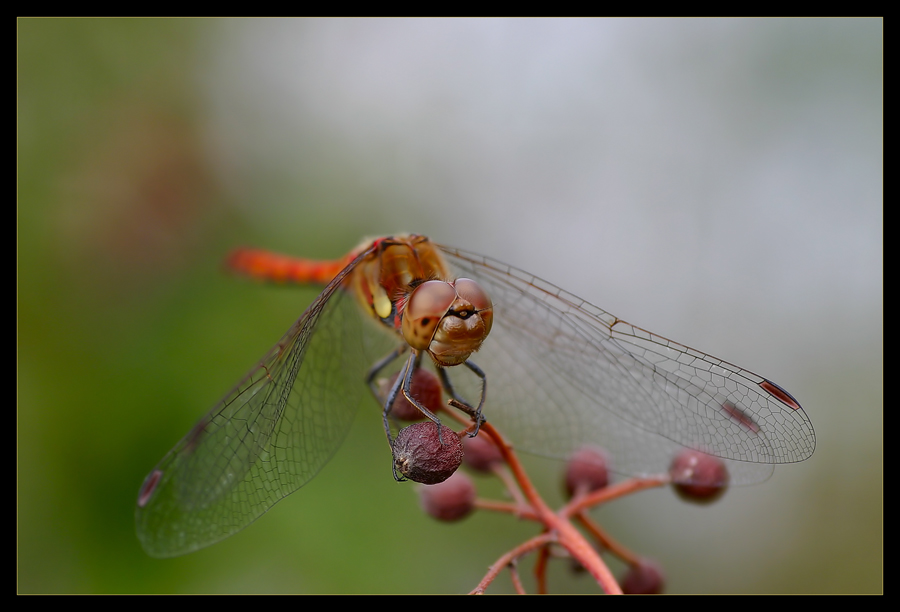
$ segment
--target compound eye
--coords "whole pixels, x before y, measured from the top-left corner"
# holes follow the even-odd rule
[[[460,298],[467,301],[474,307],[476,311],[480,311],[492,308],[492,302],[488,295],[476,281],[466,278],[458,278],[455,283],[456,291]]]
[[[476,281],[466,278],[460,278],[455,281],[455,286],[458,296],[473,306],[476,312],[480,314],[485,325],[485,336],[490,332],[492,325],[493,306],[490,298],[485,291]]]
[[[429,346],[439,323],[448,311],[455,300],[457,291],[451,284],[441,281],[427,281],[414,289],[408,300],[403,313],[401,330],[405,341],[415,350],[426,350]]]

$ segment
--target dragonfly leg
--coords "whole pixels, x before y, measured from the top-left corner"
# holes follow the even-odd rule
[[[375,383],[375,379],[381,371],[403,353],[407,350],[408,346],[404,344],[392,351],[387,355],[376,362],[369,370],[366,377],[366,383],[378,403],[381,404],[382,400],[381,392]]]
[[[421,351],[412,351],[403,368],[395,381],[392,385],[385,402],[383,412],[383,423],[389,444],[393,448],[389,419],[390,410],[401,390],[406,399],[410,402],[424,415],[436,424],[438,431],[438,438],[440,445],[444,444],[442,437],[441,422],[438,417],[418,401],[411,393],[411,382],[413,373],[420,367],[422,355]],[[398,482],[406,479],[397,473],[396,463],[392,463],[393,476]]]
[[[438,428],[439,441],[443,445],[441,429],[441,422],[437,416],[417,400],[411,393],[411,385],[412,377],[416,369],[420,367],[422,355],[422,351],[413,351],[413,353],[407,361],[406,368],[404,372],[402,389],[403,393],[407,400],[415,406],[423,415],[436,424]],[[394,401],[385,405],[385,414],[389,411]]]
[[[482,380],[482,387],[478,407],[474,408],[467,402],[457,394],[448,376],[445,368],[438,368],[438,372],[443,388],[452,397],[451,404],[472,417],[475,423],[475,430],[468,436],[475,437],[485,419],[482,414],[482,410],[486,395],[486,375],[478,366],[468,359],[463,364]]]
[[[388,419],[391,407],[400,391],[404,377],[398,375],[387,394],[383,408],[383,423],[389,446],[393,447],[390,424]],[[375,391],[373,388],[373,394]]]
[[[387,395],[386,402],[383,411],[383,423],[386,435],[393,454],[393,443],[391,433],[390,424],[388,420],[389,411],[400,390],[404,376],[398,375]],[[395,481],[400,482],[407,480],[402,475],[398,474],[397,469],[396,462],[392,461],[392,471]]]
[[[366,383],[375,398],[383,407],[383,420],[385,432],[390,446],[393,443],[390,426],[388,419],[391,408],[395,400],[401,389],[404,377],[398,375],[396,379],[389,390],[386,398],[382,396],[382,390],[376,385],[375,380],[379,373],[408,349],[408,345],[403,344],[384,357],[378,360],[369,370],[366,377]]]
[[[414,371],[420,367],[422,357],[422,353],[418,351],[412,351],[399,375],[392,385],[383,403],[383,421],[388,441],[392,445],[392,438],[390,430],[390,425],[388,420],[393,404],[400,392],[426,417],[438,426],[439,441],[443,444],[440,419],[431,411],[418,401],[411,393],[411,382]],[[377,390],[371,380],[378,371],[402,352],[405,348],[396,350],[374,366],[369,375],[369,385],[373,392],[377,394]]]

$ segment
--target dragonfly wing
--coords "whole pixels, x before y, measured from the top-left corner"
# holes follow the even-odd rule
[[[136,514],[138,536],[149,554],[159,557],[177,556],[210,545],[246,527],[279,501],[312,479],[330,459],[346,436],[366,387],[363,382],[371,355],[379,350],[368,345],[359,310],[352,296],[340,286],[354,263],[330,283],[282,339],[239,384],[177,444],[151,473],[142,487]]]
[[[614,469],[631,475],[664,471],[678,451],[685,447],[696,448],[728,460],[733,482],[763,481],[771,472],[771,465],[803,460],[812,454],[816,439],[807,415],[785,392],[763,378],[708,355],[637,328],[547,282],[489,258],[441,246],[458,275],[472,277],[483,285],[494,302],[494,328],[482,348],[473,358],[487,374],[489,382],[485,414],[505,432],[516,447],[529,452],[565,458],[582,445],[602,446],[611,453]]]

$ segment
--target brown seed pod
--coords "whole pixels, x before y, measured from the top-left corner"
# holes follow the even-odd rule
[[[400,431],[392,446],[395,470],[410,480],[424,484],[436,484],[444,481],[458,469],[463,460],[463,446],[456,432],[441,424],[439,437],[437,425],[429,420],[410,425]]]

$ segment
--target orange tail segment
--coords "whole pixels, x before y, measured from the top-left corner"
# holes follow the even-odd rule
[[[237,249],[231,253],[226,261],[226,267],[231,271],[253,278],[278,283],[326,285],[330,281],[354,259],[352,254],[337,260],[327,261],[320,261],[291,257],[262,250],[250,249]]]

